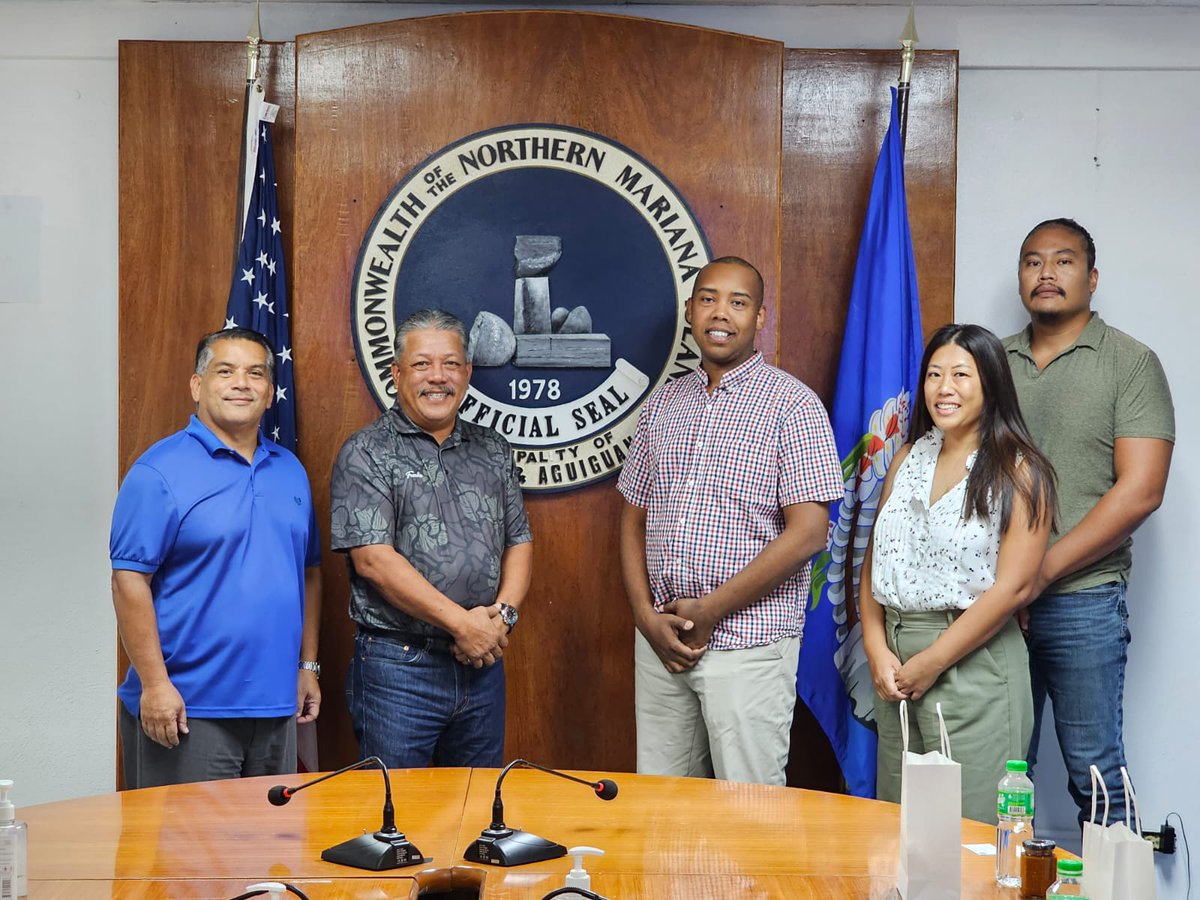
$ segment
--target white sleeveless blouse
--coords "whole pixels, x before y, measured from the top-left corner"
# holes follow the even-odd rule
[[[995,582],[1000,536],[1000,510],[993,505],[986,521],[974,516],[964,521],[963,515],[967,478],[963,478],[931,507],[929,501],[935,468],[943,441],[942,430],[933,428],[916,441],[898,471],[891,494],[879,514],[873,531],[872,590],[877,603],[904,612],[966,609]],[[976,456],[972,454],[965,465],[969,472]]]

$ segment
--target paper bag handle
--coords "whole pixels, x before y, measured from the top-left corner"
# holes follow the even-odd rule
[[[1107,824],[1110,802],[1109,794],[1101,773],[1097,766],[1091,765],[1089,769],[1091,780],[1091,813],[1090,820],[1091,824],[1096,824],[1097,798],[1097,785],[1099,785],[1104,797],[1104,815],[1100,823],[1102,827]]]
[[[948,760],[953,760],[948,732],[944,719],[940,701],[935,706],[939,727],[941,751]],[[903,751],[907,754],[909,747],[909,728],[906,701],[902,700],[898,703],[899,709],[900,725],[903,747]],[[1106,809],[1107,807],[1107,792],[1106,794]]]
[[[1120,772],[1126,797],[1126,825],[1140,837],[1142,837],[1142,830],[1136,795],[1134,788],[1126,767],[1122,765]],[[1133,810],[1133,822],[1130,821],[1130,806]]]
[[[951,751],[949,735],[944,720],[940,701],[934,705],[939,723],[939,728],[941,748],[942,754],[948,759],[953,760]]]

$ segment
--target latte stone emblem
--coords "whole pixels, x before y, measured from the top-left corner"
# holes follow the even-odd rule
[[[639,155],[602,135],[555,125],[514,125],[471,135],[438,151],[406,175],[381,206],[364,239],[353,280],[351,313],[357,356],[365,380],[381,409],[390,407],[396,399],[389,372],[396,324],[419,308],[441,307],[468,323],[472,378],[459,412],[461,419],[497,430],[510,442],[525,491],[560,491],[587,485],[616,474],[627,456],[642,405],[653,388],[694,370],[700,358],[683,313],[696,274],[710,259],[705,237],[685,202],[665,176]]]
[[[471,329],[469,355],[475,366],[502,366],[512,361],[516,367],[579,368],[611,368],[611,339],[606,335],[592,333],[592,317],[585,306],[551,308],[549,272],[562,254],[562,240],[555,236],[516,236],[514,249],[516,277],[514,295],[514,312],[512,329],[494,313],[480,311]]]

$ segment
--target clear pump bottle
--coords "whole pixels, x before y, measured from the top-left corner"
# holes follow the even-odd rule
[[[564,887],[591,891],[591,881],[590,876],[585,867],[584,860],[586,856],[602,856],[604,851],[596,848],[584,846],[571,847],[567,852],[574,858],[574,866],[565,878]],[[585,895],[578,893],[568,893],[557,894],[556,900],[573,900],[577,898],[581,900]]]
[[[12,780],[0,780],[0,900],[13,900],[27,895],[27,828],[25,823],[15,820],[15,808],[10,796],[13,785]]]

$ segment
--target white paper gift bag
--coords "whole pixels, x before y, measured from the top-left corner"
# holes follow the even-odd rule
[[[936,707],[939,722],[941,750],[922,754],[909,752],[909,732],[907,704],[901,700],[899,710],[904,748],[902,762],[900,854],[897,888],[903,900],[951,900],[960,896],[961,880],[961,767],[952,757],[949,738],[939,703]]]
[[[1110,805],[1110,799],[1107,787],[1098,768],[1094,765],[1089,767],[1092,789],[1090,821],[1084,823],[1082,851],[1083,861],[1083,891],[1090,900],[1112,900],[1112,873],[1113,855],[1105,835]],[[1097,821],[1098,796],[1103,793],[1103,816]]]
[[[1120,770],[1126,797],[1126,820],[1104,827],[1107,818],[1109,803],[1107,788],[1097,767],[1093,765],[1090,769],[1092,781],[1092,799],[1091,822],[1085,823],[1083,851],[1083,890],[1090,900],[1156,900],[1156,883],[1152,845],[1142,837],[1140,815],[1135,791],[1125,766]],[[1105,795],[1104,818],[1096,822],[1096,802],[1097,784]]]

